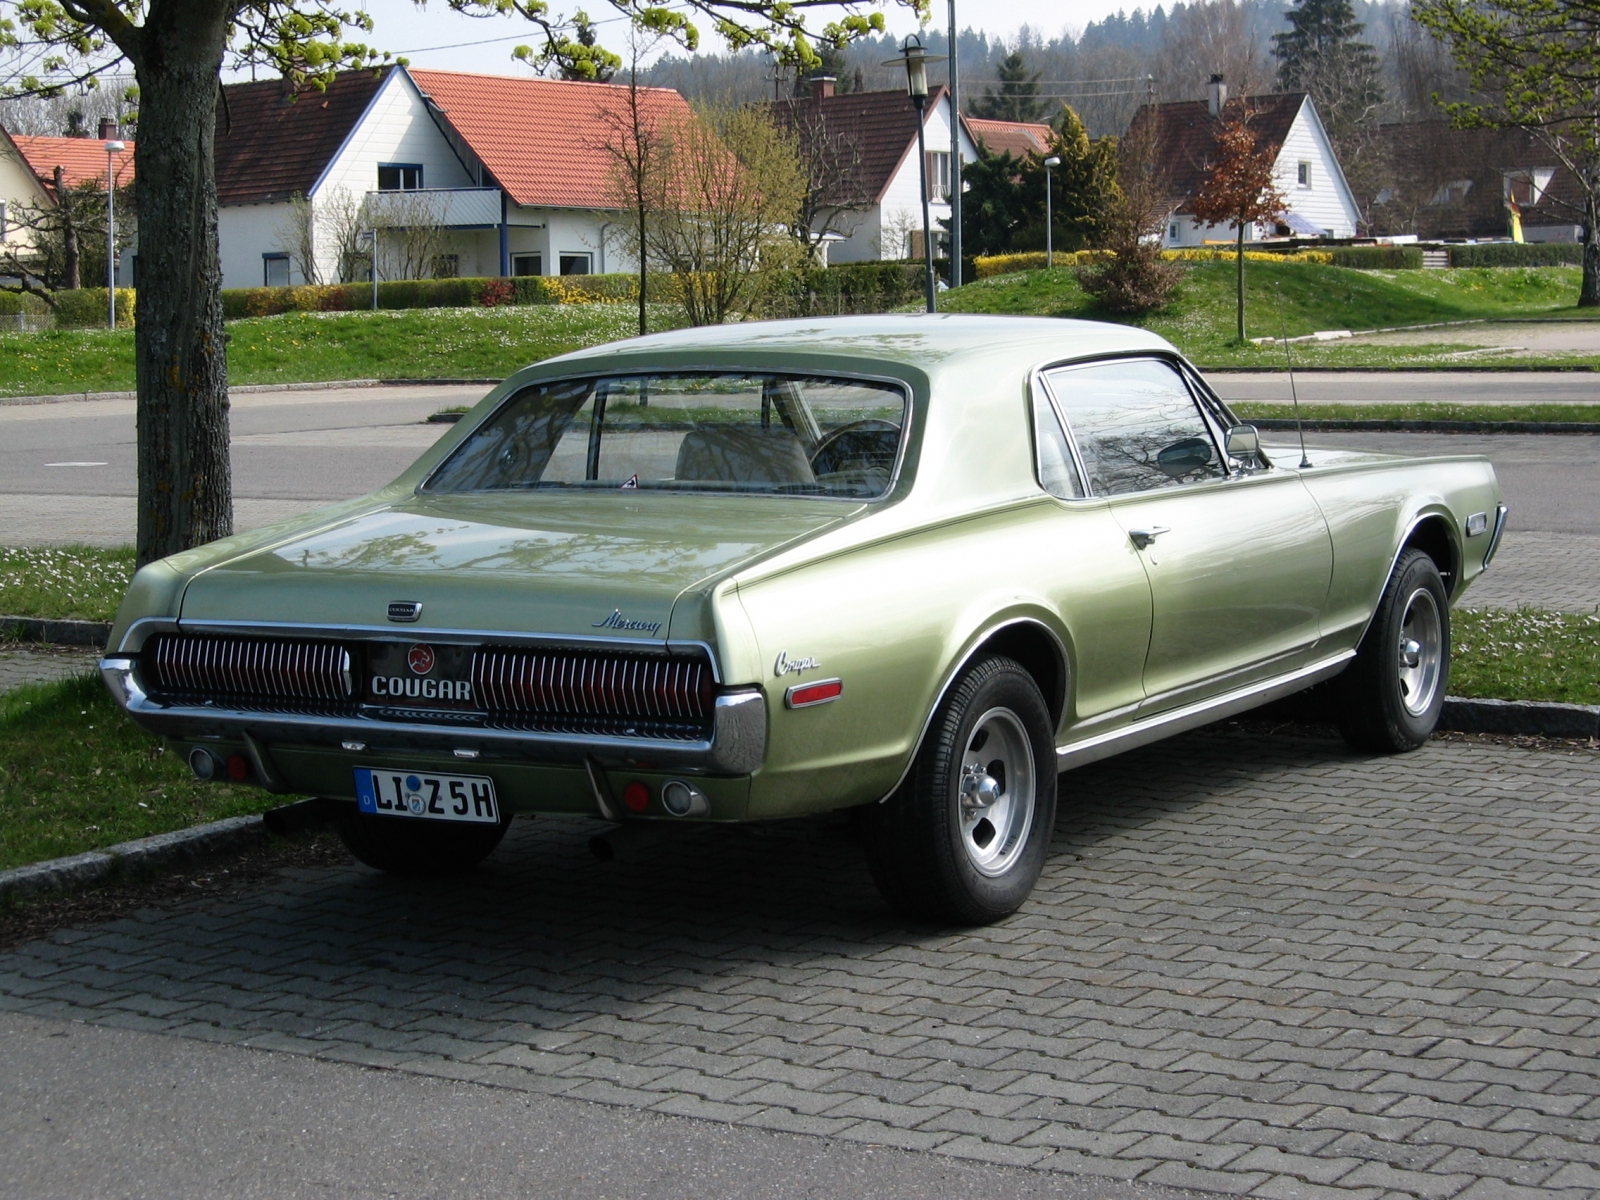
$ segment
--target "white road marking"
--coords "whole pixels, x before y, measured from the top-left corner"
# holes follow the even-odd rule
[[[63,461],[59,462],[46,463],[45,467],[97,467],[109,465],[103,461]]]

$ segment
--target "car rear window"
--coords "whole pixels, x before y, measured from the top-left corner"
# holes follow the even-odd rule
[[[906,423],[906,393],[898,386],[838,377],[739,373],[660,373],[552,381],[523,389],[471,433],[424,485],[425,492],[446,493],[552,488],[734,492],[868,498],[883,495],[891,481]]]

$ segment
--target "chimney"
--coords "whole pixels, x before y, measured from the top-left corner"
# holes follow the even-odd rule
[[[1207,86],[1207,106],[1211,116],[1220,117],[1228,97],[1228,91],[1223,74],[1218,73],[1211,76]]]
[[[815,101],[831,97],[835,94],[836,77],[820,74],[810,76],[811,96]]]
[[[118,139],[118,124],[113,118],[103,117],[99,119],[98,132],[98,139],[104,141]]]

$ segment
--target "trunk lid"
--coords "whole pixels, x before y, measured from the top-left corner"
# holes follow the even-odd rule
[[[418,628],[470,631],[502,631],[665,640],[674,603],[684,590],[845,520],[860,506],[835,501],[739,496],[685,495],[620,496],[611,494],[488,494],[408,497],[404,503],[378,508],[325,529],[238,557],[201,572],[186,587],[180,614],[184,621],[253,621],[385,627],[391,602],[421,602]],[[396,636],[404,636],[407,624],[395,624]]]

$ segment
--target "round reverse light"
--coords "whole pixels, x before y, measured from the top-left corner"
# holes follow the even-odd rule
[[[246,780],[250,773],[250,763],[241,755],[236,753],[229,756],[226,761],[227,773],[230,780],[237,782]]]
[[[677,780],[671,780],[662,786],[661,796],[663,805],[669,813],[675,816],[686,816],[693,804],[693,794],[687,784]]]
[[[629,810],[636,813],[642,813],[648,808],[650,801],[650,792],[647,785],[639,781],[632,781],[624,787],[622,795],[623,804]]]

